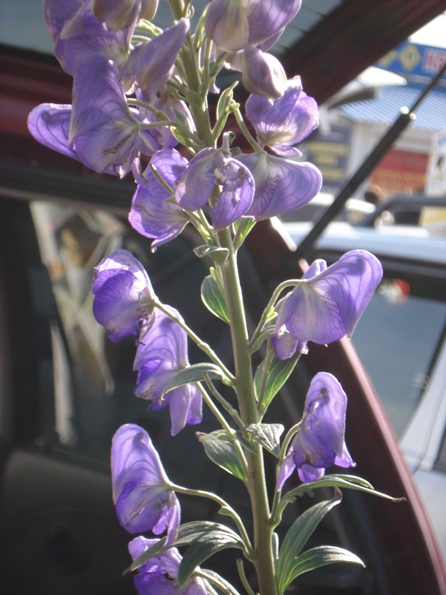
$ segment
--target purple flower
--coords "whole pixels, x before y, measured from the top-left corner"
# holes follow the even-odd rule
[[[27,125],[30,132],[35,139],[42,144],[58,152],[75,159],[80,160],[78,155],[74,148],[70,146],[68,139],[72,109],[72,105],[54,104],[45,103],[38,106],[29,113]]]
[[[281,490],[286,480],[297,467],[299,478],[304,482],[311,482],[323,476],[327,468],[335,465],[346,468],[355,466],[346,446],[344,437],[347,400],[346,395],[337,379],[329,373],[320,372],[313,378],[307,395],[302,419],[286,457],[280,466],[277,479],[277,489]]]
[[[258,220],[266,219],[292,211],[305,205],[319,192],[322,185],[322,176],[320,172],[312,163],[298,162],[262,152],[238,156],[238,160],[244,164],[252,173],[255,183],[255,192],[252,204],[245,216],[251,216]]]
[[[154,238],[151,247],[153,251],[159,246],[178,236],[188,222],[188,218],[184,211],[176,203],[166,200],[173,197],[159,181],[151,169],[151,165],[155,167],[158,173],[171,188],[175,188],[178,180],[186,170],[187,162],[175,149],[164,149],[153,156],[149,165],[143,175],[137,176],[139,184],[132,200],[132,204],[129,215],[129,221],[133,228],[141,234],[149,238]]]
[[[286,74],[280,61],[272,55],[252,46],[248,46],[243,52],[243,57],[242,80],[247,92],[260,94],[265,100],[281,98],[286,88],[287,80]]]
[[[158,3],[157,0],[92,0],[91,10],[98,20],[105,23],[110,31],[116,31],[127,28],[133,24],[138,17],[143,19],[152,20],[156,13]]]
[[[281,98],[271,101],[259,94],[251,94],[246,103],[246,116],[254,126],[260,146],[268,146],[281,156],[300,156],[301,152],[292,146],[304,139],[319,125],[319,115],[316,101],[304,93],[302,89],[300,77],[296,77],[288,81],[286,89]]]
[[[110,30],[93,15],[91,11],[92,0],[81,2],[73,0],[44,0],[44,13],[48,29],[55,42],[54,52],[64,70],[74,76],[80,68],[86,68],[85,64],[90,58],[101,56],[112,61],[119,67],[126,63],[130,46],[130,38],[136,22],[137,14],[128,28],[115,32]]]
[[[251,0],[213,0],[209,6],[205,19],[206,36],[222,49],[230,51],[236,51],[243,49],[249,45],[256,46],[276,35],[291,21],[298,11],[301,5],[301,0],[269,0],[265,1]]]
[[[321,344],[328,344],[346,336],[351,336],[358,321],[382,277],[382,266],[376,257],[364,250],[354,250],[345,254],[335,263],[328,268],[324,260],[316,260],[307,271],[300,282],[284,299],[279,306],[274,337],[279,338],[284,331],[283,327],[303,346],[309,341]],[[276,355],[280,357],[280,348]]]
[[[176,435],[183,429],[186,424],[199,424],[202,419],[202,396],[195,384],[186,384],[169,391],[163,396],[166,385],[176,373],[189,365],[187,354],[187,335],[177,322],[160,310],[156,310],[155,314],[143,328],[141,332],[134,363],[134,370],[138,371],[137,385],[134,393],[139,397],[151,401],[151,409],[156,410],[169,406],[171,421],[171,435]],[[170,307],[171,314],[181,320],[179,313]]]
[[[214,231],[220,231],[247,213],[253,199],[255,185],[253,176],[247,167],[238,160],[225,156],[221,150],[207,148],[199,152],[190,162],[185,174],[180,180],[175,191],[175,197],[182,208],[192,211],[203,207],[209,202]],[[213,201],[214,189],[219,186],[221,190]]]
[[[167,29],[147,43],[139,45],[132,51],[126,64],[122,71],[123,76],[130,76],[134,78],[139,88],[142,92],[142,99],[148,102],[152,102],[160,88],[162,88],[169,78],[179,52],[183,44],[189,29],[189,20],[184,18],[170,28]]]
[[[115,434],[112,441],[111,460],[111,465],[113,489],[113,499],[120,524],[130,533],[142,532],[151,530],[157,535],[167,531],[167,543],[173,542],[176,538],[181,514],[179,502],[166,475],[158,454],[153,445],[147,432],[136,424],[127,424],[120,427]]]
[[[125,96],[118,78],[118,72],[114,65],[103,57],[90,58],[84,70],[80,69],[74,79],[73,94],[73,107],[70,128],[69,143],[73,145],[82,162],[94,171],[102,172],[111,167],[122,176],[128,173],[134,160],[139,152],[150,155],[158,149],[158,145],[149,131],[140,130],[140,123],[132,114],[127,104]]]
[[[92,292],[94,296],[93,307],[93,312],[96,319],[105,329],[110,339],[115,342],[127,336],[137,334],[141,320],[151,315],[153,310],[152,301],[154,297],[153,289],[146,271],[138,260],[129,252],[125,250],[118,250],[108,257],[102,260],[95,269],[95,278],[92,285]]]
[[[200,577],[194,577],[193,574],[182,587],[179,586],[177,580],[178,569],[182,558],[177,548],[170,548],[139,567],[138,572],[134,579],[135,585],[139,595],[206,595],[208,592],[206,588],[205,583]],[[132,540],[129,544],[129,551],[134,561],[151,547],[157,543],[158,539],[147,539],[141,536]]]

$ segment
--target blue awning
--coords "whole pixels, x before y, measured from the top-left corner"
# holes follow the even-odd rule
[[[342,105],[339,109],[348,117],[355,121],[375,123],[389,126],[396,120],[402,107],[411,107],[423,90],[424,86],[413,84],[402,86],[385,86],[380,89],[377,98]],[[439,87],[433,89],[423,101],[416,111],[416,120],[410,125],[415,128],[433,132],[434,131],[446,131],[446,89]]]

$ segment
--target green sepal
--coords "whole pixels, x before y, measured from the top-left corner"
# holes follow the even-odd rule
[[[289,572],[289,580],[282,591],[281,588],[282,583],[279,583],[279,592],[282,593],[291,582],[300,575],[323,566],[335,563],[354,563],[365,567],[364,562],[356,555],[342,548],[334,546],[319,546],[310,549],[295,558],[290,565]]]
[[[241,217],[238,221],[234,223],[234,227],[236,238],[235,249],[238,249],[243,243],[246,238],[250,232],[254,227],[256,225],[256,221],[254,219],[247,217]]]
[[[206,454],[210,460],[218,466],[247,484],[246,464],[240,457],[238,450],[235,448],[230,436],[223,430],[218,430],[208,434],[197,432],[196,436],[203,445]]]
[[[239,535],[229,528],[223,525],[209,522],[200,522],[201,528],[197,527],[193,534],[193,538],[188,543],[190,544],[185,553],[178,569],[177,580],[180,587],[186,582],[197,566],[218,552],[230,548],[234,548],[244,550],[244,544]]]
[[[299,353],[286,360],[280,360],[274,357],[271,363],[266,359],[262,361],[256,372],[254,381],[257,396],[261,405],[261,413],[265,412],[271,402],[278,392],[286,382],[291,374],[301,354]],[[265,366],[270,366],[266,372],[267,375],[266,382],[264,382]],[[262,388],[262,381],[264,384]]]
[[[228,249],[215,246],[202,245],[195,248],[193,250],[197,257],[202,258],[209,256],[218,264],[221,265],[227,260],[229,253]]]
[[[244,433],[245,433],[254,440],[261,444],[263,448],[278,458],[280,455],[280,437],[284,430],[284,426],[280,424],[265,424],[251,424],[244,429]]]
[[[341,491],[336,488],[333,498],[316,504],[299,516],[287,532],[280,549],[279,558],[277,566],[277,573],[279,592],[283,593],[287,587],[297,575],[295,573],[296,560],[303,548],[314,531],[325,516],[332,508],[341,502],[342,496]]]
[[[190,383],[194,383],[206,380],[206,378],[224,380],[224,375],[221,369],[213,363],[198,363],[180,370],[174,374],[164,388],[162,396],[171,390]]]
[[[201,288],[201,298],[206,307],[216,316],[228,324],[230,321],[229,314],[225,300],[215,279],[210,275],[203,280]]]

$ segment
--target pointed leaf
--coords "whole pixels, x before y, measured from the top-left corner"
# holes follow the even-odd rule
[[[204,304],[213,314],[228,324],[230,320],[225,300],[216,282],[213,277],[209,275],[204,280],[201,287],[201,296]]]
[[[255,377],[255,385],[257,394],[262,406],[262,411],[265,411],[273,399],[288,379],[294,368],[300,356],[300,352],[293,357],[286,360],[281,360],[274,358],[267,372],[267,378],[263,388],[262,385],[264,374],[264,369],[267,364],[267,359],[263,360],[256,372]]]
[[[201,569],[201,576],[218,587],[220,593],[221,592],[227,595],[241,595],[231,584],[218,574],[212,570],[206,569]]]
[[[164,395],[169,391],[184,385],[186,384],[199,382],[205,380],[206,375],[207,376],[212,379],[223,379],[224,375],[219,367],[210,363],[198,363],[180,370],[175,374],[172,377],[166,385],[163,392]]]
[[[216,110],[217,119],[219,119],[228,111],[228,107],[231,102],[233,98],[233,88],[239,83],[237,81],[223,91],[220,95]]]
[[[220,467],[241,480],[245,483],[247,483],[246,467],[243,461],[241,460],[237,450],[231,442],[221,438],[222,431],[218,431],[208,434],[200,433],[196,432],[199,440],[203,445],[208,458]]]
[[[294,570],[295,560],[318,525],[329,511],[341,501],[342,497],[341,492],[336,488],[333,499],[321,502],[313,506],[302,514],[293,524],[288,531],[285,537],[280,551],[277,569],[279,592],[282,593],[294,578]]]
[[[280,455],[280,437],[284,430],[284,426],[280,424],[250,424],[245,430],[245,432],[258,442],[269,452],[278,458]]]
[[[354,563],[365,567],[365,565],[359,557],[345,549],[334,546],[320,546],[311,549],[303,553],[294,560],[290,568],[290,578],[285,588],[297,577],[304,573],[329,564],[338,563]]]
[[[203,527],[202,531],[196,531],[194,540],[190,544],[184,555],[179,567],[177,578],[179,586],[183,585],[197,566],[210,557],[221,550],[231,548],[244,549],[244,544],[240,537],[233,531],[223,525],[215,526],[211,523],[208,523],[212,526]]]

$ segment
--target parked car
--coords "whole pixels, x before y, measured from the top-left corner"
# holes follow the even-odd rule
[[[373,382],[411,470],[446,561],[446,518],[444,514],[444,495],[446,491],[446,359],[446,236],[434,236],[424,227],[398,225],[375,228],[332,223],[317,243],[310,258],[322,257],[331,263],[347,250],[360,248],[369,250],[381,260],[385,271],[383,280],[358,324],[352,338],[352,343]],[[407,210],[444,207],[444,199],[424,200],[412,198]],[[298,245],[306,231],[306,226],[291,223],[284,226],[294,242]],[[403,201],[395,199],[392,203],[403,220]]]

